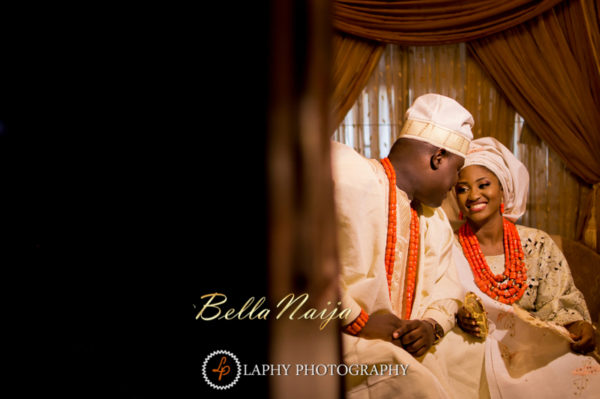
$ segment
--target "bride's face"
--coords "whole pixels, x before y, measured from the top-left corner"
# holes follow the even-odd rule
[[[491,218],[500,215],[500,206],[503,200],[503,195],[502,188],[496,176],[488,169],[482,166],[476,165],[471,165],[461,170],[458,181],[455,187],[455,191],[460,209],[465,218],[469,219],[479,225],[481,225]]]

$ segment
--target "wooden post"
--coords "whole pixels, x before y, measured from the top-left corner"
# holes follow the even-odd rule
[[[330,75],[328,59],[331,39],[329,3],[320,1],[280,0],[271,2],[272,33],[271,38],[269,124],[267,148],[269,234],[269,301],[274,313],[270,320],[270,338],[269,359],[272,364],[291,364],[290,375],[285,377],[271,377],[269,384],[271,398],[341,398],[341,377],[335,375],[296,375],[296,366],[340,364],[340,343],[338,322],[329,323],[322,331],[319,326],[323,320],[297,319],[301,314],[311,308],[319,310],[335,308],[338,300],[333,191],[331,178],[329,128],[329,85]],[[308,293],[308,300],[292,320],[289,312],[277,319],[277,303],[288,294],[300,295]]]

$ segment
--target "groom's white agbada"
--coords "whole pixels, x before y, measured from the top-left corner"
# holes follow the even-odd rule
[[[462,298],[462,291],[452,259],[453,233],[446,216],[439,206],[447,193],[454,186],[472,137],[471,129],[473,122],[471,114],[454,100],[437,94],[428,94],[418,98],[407,112],[401,135],[392,148],[388,158],[394,170],[396,204],[390,204],[390,175],[379,160],[367,159],[349,147],[338,143],[332,143],[332,154],[341,272],[342,307],[353,309],[343,336],[344,361],[348,364],[397,364],[408,365],[407,375],[346,376],[347,398],[384,398],[388,397],[443,398],[451,397],[445,365],[436,358],[437,345],[443,345],[443,334],[454,327],[454,315]],[[411,223],[411,203],[418,215],[419,236],[416,280],[413,299],[407,293],[413,290],[407,284],[411,274],[407,272]],[[389,257],[390,243],[394,254],[393,269],[386,269],[386,249]],[[376,335],[371,332],[383,317],[390,331],[380,328]],[[391,240],[392,223],[395,218],[395,242]],[[408,306],[411,323],[403,316]],[[400,332],[400,336],[394,338],[393,331]]]

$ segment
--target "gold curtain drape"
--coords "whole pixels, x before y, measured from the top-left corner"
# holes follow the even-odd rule
[[[463,42],[476,39],[499,32],[522,23],[550,9],[562,0],[476,0],[466,1],[444,0],[395,0],[391,1],[371,0],[335,0],[333,4],[334,26],[337,30],[358,37],[397,44],[414,45],[433,45]]]
[[[332,127],[329,132],[336,129],[356,100],[366,83],[379,60],[383,47],[376,43],[341,34],[335,34],[333,40],[332,46],[333,54],[333,61],[332,82],[333,88],[331,110],[332,108]]]
[[[383,49],[381,42],[412,45],[421,44],[438,44],[463,42],[495,33],[519,24],[548,10],[562,0],[483,0],[458,2],[453,0],[397,0],[384,2],[373,0],[333,0],[333,24],[336,29],[333,42],[333,64],[332,78],[333,92],[331,100],[332,115],[330,132],[336,129],[359,96],[379,58]]]
[[[600,160],[597,156],[600,151],[600,103],[594,90],[600,83],[600,73],[585,66],[594,50],[585,48],[591,42],[580,36],[577,42],[573,42],[574,36],[586,33],[574,26],[579,23],[585,26],[581,12],[581,2],[573,1],[564,4],[535,19],[496,35],[470,42],[469,47],[475,57],[490,75],[536,134],[558,153],[571,170],[590,184],[600,181]],[[600,32],[591,32],[595,38]]]

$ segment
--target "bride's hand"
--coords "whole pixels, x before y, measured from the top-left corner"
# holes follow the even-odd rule
[[[480,328],[478,326],[475,318],[473,318],[471,314],[466,310],[464,306],[461,306],[457,313],[457,323],[462,330],[478,338],[482,337]]]
[[[569,324],[565,326],[569,331],[572,337],[575,342],[571,344],[571,349],[576,352],[581,353],[587,353],[593,351],[595,347],[595,336],[593,328],[591,324],[585,321],[581,320]]]

